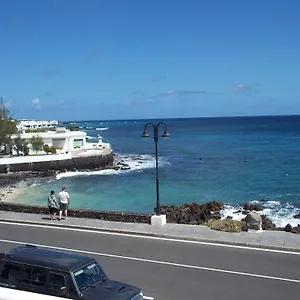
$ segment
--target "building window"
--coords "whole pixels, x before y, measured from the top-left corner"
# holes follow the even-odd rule
[[[73,143],[73,147],[75,148],[79,148],[83,146],[83,139],[74,139]]]

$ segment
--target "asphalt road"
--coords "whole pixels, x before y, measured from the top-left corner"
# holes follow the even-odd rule
[[[146,296],[152,297],[156,300],[186,300],[193,299],[226,300],[239,299],[248,300],[259,299],[286,300],[299,298],[300,287],[300,255],[248,249],[235,248],[224,246],[207,245],[200,243],[177,242],[167,240],[83,231],[57,229],[46,227],[35,227],[0,223],[0,251],[5,252],[23,243],[30,243],[52,247],[69,252],[73,251],[95,257],[104,268],[109,277],[116,280],[124,281],[142,288]]]

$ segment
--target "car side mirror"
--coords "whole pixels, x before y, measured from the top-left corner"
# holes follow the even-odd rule
[[[64,286],[60,288],[59,293],[60,296],[65,296],[67,293],[67,288]]]

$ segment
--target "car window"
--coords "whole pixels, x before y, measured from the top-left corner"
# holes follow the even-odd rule
[[[83,268],[73,272],[73,275],[79,290],[81,292],[100,281],[104,280],[108,277],[106,275],[98,263],[94,262],[94,263],[88,265]]]
[[[52,289],[57,289],[58,291],[61,287],[65,287],[66,285],[65,277],[63,275],[55,273],[50,272],[49,274],[49,278],[48,287]]]
[[[23,282],[31,285],[38,286],[42,287],[45,286],[46,280],[46,269],[38,267],[36,267],[26,266],[24,271],[23,278]]]
[[[15,284],[20,280],[22,273],[22,265],[20,265],[13,263],[9,262],[5,262],[0,276],[2,280],[6,280],[13,284]]]
[[[60,292],[62,287],[66,287],[66,282],[65,277],[64,275],[52,272],[49,272],[48,287],[49,292],[53,295],[59,295],[59,291]]]

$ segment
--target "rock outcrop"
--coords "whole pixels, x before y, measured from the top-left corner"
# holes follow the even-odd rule
[[[246,223],[246,228],[252,230],[261,230],[262,228],[262,218],[260,214],[254,211],[250,211],[252,212],[248,213],[245,219]]]
[[[171,206],[161,206],[161,213],[166,215],[168,224],[169,223],[188,224],[197,225],[205,223],[210,219],[220,219],[221,217],[220,210],[224,208],[224,203],[220,202],[213,201],[205,204],[191,203],[193,204],[185,204],[181,206],[169,205]]]
[[[261,215],[262,221],[262,230],[277,230],[276,226],[267,216],[263,215]]]
[[[262,209],[259,205],[250,203],[245,203],[243,207],[244,210],[247,211],[262,211]]]

